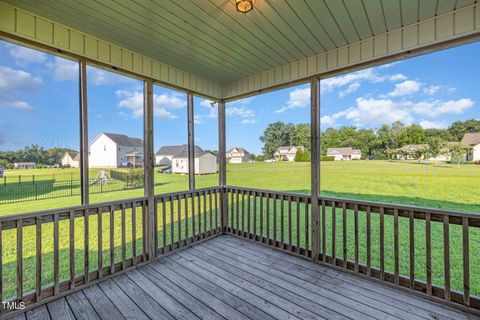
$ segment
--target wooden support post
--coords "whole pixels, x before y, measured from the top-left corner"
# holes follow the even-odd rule
[[[320,92],[319,79],[316,77],[312,77],[310,82],[311,114],[311,197],[312,201],[311,208],[311,231],[312,239],[311,237],[312,249],[312,260],[317,263],[318,261],[320,243],[319,232],[319,210],[318,201],[320,190],[320,141],[319,137],[320,133],[320,109],[319,102]]]
[[[227,195],[225,190],[226,182],[226,144],[225,109],[225,101],[218,101],[218,131],[219,135],[218,139],[219,143],[219,152],[218,156],[219,166],[219,186],[221,189],[220,193],[221,223],[222,232],[226,232],[227,222],[226,215],[228,206],[228,202]]]
[[[154,234],[155,230],[154,221],[155,209],[154,198],[154,156],[153,149],[154,147],[153,138],[153,83],[150,79],[144,82],[144,192],[146,197],[148,197],[147,214],[145,215],[147,218],[146,224],[147,228],[147,249],[148,259],[151,261],[155,259],[157,247],[155,248]]]
[[[89,205],[89,168],[88,155],[89,151],[88,136],[88,120],[87,97],[87,78],[86,69],[87,65],[85,60],[81,60],[79,63],[79,89],[80,93],[79,95],[80,99],[79,103],[80,111],[80,162],[81,196],[81,201],[82,205]]]
[[[194,124],[194,97],[192,93],[187,93],[187,107],[188,129],[188,162],[189,184],[189,189],[194,191],[195,187],[195,166],[194,168],[195,160],[195,147]]]

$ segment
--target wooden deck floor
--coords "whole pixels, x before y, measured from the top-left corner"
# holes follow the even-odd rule
[[[29,311],[18,319],[225,319],[410,319],[478,319],[473,316],[360,278],[281,253],[248,241],[228,236],[221,236],[169,256],[156,262]]]

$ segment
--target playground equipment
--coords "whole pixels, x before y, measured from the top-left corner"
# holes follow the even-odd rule
[[[113,180],[110,176],[110,175],[109,171],[105,170],[99,170],[97,173],[95,180],[90,183],[90,185],[98,184],[103,185],[113,181]]]

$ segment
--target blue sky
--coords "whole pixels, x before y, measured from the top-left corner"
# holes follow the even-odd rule
[[[321,98],[322,130],[328,127],[353,126],[360,128],[376,128],[382,124],[399,120],[407,124],[418,123],[427,128],[444,128],[454,121],[479,117],[478,106],[480,95],[478,88],[480,70],[476,64],[480,42],[463,46],[322,80],[321,85]],[[47,147],[67,147],[78,150],[79,141],[78,106],[78,67],[75,62],[4,42],[0,42],[0,150],[15,150],[34,143]],[[269,123],[277,121],[296,123],[309,123],[309,85],[301,85],[229,103],[226,107],[227,119],[227,148],[238,146],[257,154],[261,152],[260,136]],[[88,75],[89,136],[91,140],[102,131],[126,134],[133,137],[142,137],[143,82],[89,66]],[[155,85],[155,117],[154,122],[155,150],[164,145],[187,144],[186,94]],[[205,149],[218,149],[217,109],[209,101],[195,96],[195,129],[196,143]]]

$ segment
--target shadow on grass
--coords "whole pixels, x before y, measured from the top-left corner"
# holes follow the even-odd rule
[[[356,200],[403,205],[408,205],[431,208],[449,210],[454,210],[477,213],[480,213],[480,204],[470,204],[459,202],[439,200],[428,199],[420,197],[396,196],[388,195],[354,193],[342,192],[337,192],[326,190],[321,190],[321,196],[329,197],[333,197]],[[290,190],[286,192],[310,195],[310,190]]]

